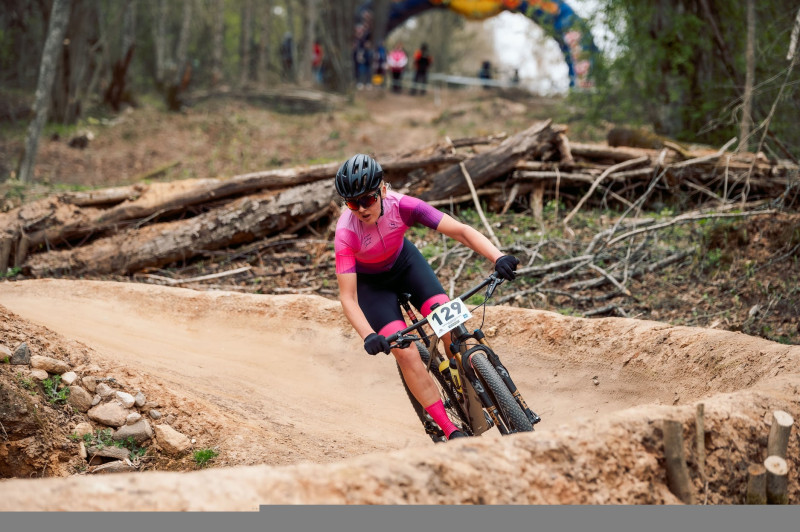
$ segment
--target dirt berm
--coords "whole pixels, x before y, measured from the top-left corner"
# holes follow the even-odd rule
[[[221,454],[209,469],[190,472],[162,471],[112,475],[74,475],[64,478],[0,480],[0,510],[202,510],[255,511],[264,504],[678,504],[666,485],[661,420],[674,419],[683,422],[684,449],[696,501],[712,504],[743,503],[749,464],[763,462],[772,411],[783,410],[800,418],[800,349],[733,332],[672,326],[657,322],[618,318],[582,319],[547,312],[499,306],[486,309],[484,329],[530,405],[544,418],[534,433],[502,437],[488,432],[482,437],[435,445],[424,436],[400,385],[392,358],[366,356],[336,302],[316,296],[273,296],[197,291],[142,284],[48,279],[0,283],[0,317],[45,338],[50,351],[68,354],[81,347],[83,355],[121,381],[138,387],[167,410],[173,409],[197,447],[215,447]],[[700,476],[695,443],[695,414],[698,403],[704,403],[707,489]],[[800,445],[794,426],[789,443],[789,502],[800,503],[797,468]],[[475,310],[475,325],[484,315]]]

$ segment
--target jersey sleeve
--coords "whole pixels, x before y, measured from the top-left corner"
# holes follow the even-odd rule
[[[357,237],[352,231],[341,228],[337,228],[334,242],[335,256],[335,270],[336,274],[356,273],[356,265],[355,250],[353,246],[353,241],[357,242]]]
[[[399,207],[400,215],[404,223],[410,227],[418,223],[435,230],[443,217],[444,213],[420,199],[405,195],[400,198]]]

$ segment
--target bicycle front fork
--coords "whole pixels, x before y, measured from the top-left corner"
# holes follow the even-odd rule
[[[479,349],[485,352],[488,359],[500,376],[506,386],[532,425],[539,423],[542,419],[530,409],[511,377],[509,373],[500,360],[499,356],[492,350],[485,338],[484,332],[477,328],[472,334],[468,333],[465,327],[462,325],[453,331],[451,338],[457,338],[451,345],[451,352],[461,351],[462,360],[468,352]],[[477,394],[497,426],[502,427],[503,423],[497,424],[497,409],[480,383],[472,368],[466,363],[464,367],[467,378],[474,387],[478,386],[482,392]],[[468,338],[474,339],[480,344],[468,350],[460,349]]]

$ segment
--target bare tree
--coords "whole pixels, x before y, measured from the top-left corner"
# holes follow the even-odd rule
[[[299,60],[300,67],[298,71],[300,82],[308,84],[311,80],[311,69],[313,44],[316,39],[316,27],[318,16],[318,0],[306,0],[306,8],[304,11],[304,17],[305,25],[302,54]]]
[[[153,26],[153,39],[155,51],[155,76],[156,86],[162,88],[166,85],[167,32],[166,30],[167,24],[167,0],[157,0],[155,15],[155,23]]]
[[[38,82],[35,95],[34,110],[34,118],[28,129],[25,146],[19,169],[19,181],[28,182],[32,181],[33,168],[38,148],[38,144],[42,129],[47,120],[50,98],[49,98],[60,56],[59,51],[61,47],[68,22],[71,6],[71,0],[54,0],[51,12],[47,38],[45,44],[40,65]]]
[[[132,59],[135,46],[136,36],[136,26],[137,0],[128,0],[125,6],[123,14],[123,23],[122,40],[120,52],[120,57],[112,64],[112,78],[106,90],[105,97],[105,101],[116,111],[120,110],[123,101],[130,100],[130,96],[126,92],[127,72]]]
[[[213,9],[213,24],[212,33],[213,37],[212,54],[212,86],[218,85],[223,79],[222,65],[223,61],[224,37],[225,18],[224,15],[224,0],[214,0]]]
[[[261,85],[267,81],[267,75],[269,68],[269,52],[270,48],[269,43],[273,6],[271,0],[259,2],[261,9],[259,15],[258,35],[257,64],[256,78]]]
[[[740,123],[740,130],[738,151],[747,151],[749,142],[750,131],[752,124],[752,97],[754,80],[755,62],[754,42],[755,42],[755,4],[754,0],[747,0],[747,22],[746,65],[746,76],[744,90],[741,122]]]
[[[253,10],[253,5],[252,0],[244,0],[242,4],[241,29],[241,63],[239,85],[244,87],[250,79],[251,65],[252,28]]]

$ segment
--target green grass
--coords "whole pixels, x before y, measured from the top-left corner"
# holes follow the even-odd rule
[[[62,404],[66,403],[69,393],[69,388],[66,387],[59,390],[59,386],[61,382],[61,375],[54,375],[53,377],[46,379],[42,382],[44,388],[45,396],[50,404]]]
[[[198,466],[203,467],[207,466],[209,462],[220,454],[214,449],[206,448],[194,452],[193,455],[194,460]]]

